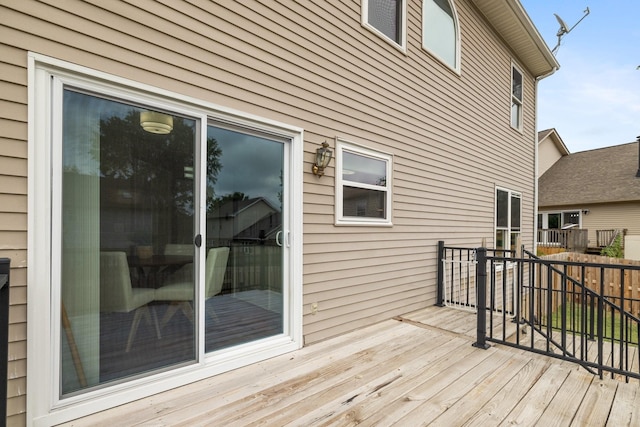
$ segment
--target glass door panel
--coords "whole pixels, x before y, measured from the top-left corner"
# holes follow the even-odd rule
[[[205,273],[205,351],[208,352],[283,333],[283,252],[286,246],[283,223],[283,182],[285,142],[243,131],[208,125],[207,142],[206,258]]]
[[[62,396],[196,360],[196,337],[193,319],[194,279],[194,183],[193,174],[195,146],[197,139],[197,120],[164,113],[66,88],[63,95],[62,179],[61,284],[60,392]]]

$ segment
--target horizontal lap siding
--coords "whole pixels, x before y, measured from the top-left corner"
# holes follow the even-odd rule
[[[103,1],[43,2],[12,0],[0,5],[0,34],[11,59],[2,64],[11,81],[0,80],[2,109],[2,147],[8,146],[10,168],[18,174],[0,177],[0,197],[20,207],[18,212],[0,211],[13,226],[5,231],[15,247],[10,252],[26,256],[24,223],[26,184],[26,54],[28,50],[304,128],[304,332],[306,342],[312,342],[435,302],[435,243],[442,238],[450,244],[478,245],[483,238],[493,242],[494,185],[523,192],[523,234],[525,242],[531,242],[533,217],[533,81],[525,76],[525,127],[523,135],[509,127],[511,54],[467,0],[456,2],[462,33],[462,73],[458,76],[421,48],[421,1],[409,0],[407,54],[399,51],[360,25],[360,1],[258,1],[254,2],[168,1],[109,2],[108,8]],[[333,148],[335,137],[393,154],[393,228],[334,226],[335,162],[321,179],[309,173],[314,150],[326,139]],[[318,303],[317,314],[310,313],[312,303]]]
[[[0,199],[0,258],[11,258],[10,286],[7,382],[7,425],[22,425],[25,421],[24,417],[26,392],[26,267],[27,231],[27,127],[26,56],[23,51],[0,43],[0,130]]]
[[[409,41],[408,54],[397,72],[387,70],[401,85],[390,81],[394,89],[400,89],[397,102],[410,102],[414,107],[423,109],[418,116],[403,114],[393,125],[377,135],[363,134],[355,136],[355,140],[394,154],[393,228],[386,229],[343,227],[333,228],[333,211],[324,209],[305,216],[305,330],[308,340],[320,339],[383,317],[435,301],[436,240],[443,239],[450,244],[478,246],[484,238],[493,243],[494,185],[523,192],[523,242],[531,248],[533,235],[534,93],[533,82],[528,78],[525,83],[525,121],[523,134],[509,127],[511,60],[518,62],[499,42],[496,36],[483,25],[474,23],[482,19],[475,9],[464,3],[456,3],[462,30],[462,74],[459,78],[422,50],[419,30],[421,19],[420,2],[412,2],[409,11]],[[362,36],[372,39],[377,51],[386,50],[396,57],[394,50],[365,31]],[[356,40],[350,40],[352,50],[365,50]],[[363,128],[375,128],[375,121],[369,121]],[[393,103],[393,113],[404,108]],[[315,303],[319,312],[312,314],[311,306]]]
[[[588,215],[582,215],[582,227],[588,229],[589,237],[589,242],[591,246],[596,246],[597,236],[596,230],[627,229],[627,234],[632,235],[640,235],[640,202],[629,202],[627,203],[617,203],[579,206],[574,208],[578,210],[583,209],[589,209]],[[563,211],[570,208],[563,207]]]

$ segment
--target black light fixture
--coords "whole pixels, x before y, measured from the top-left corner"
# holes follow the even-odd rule
[[[312,171],[315,175],[320,176],[324,176],[324,170],[328,165],[332,157],[332,152],[329,148],[328,149],[329,145],[326,141],[322,143],[322,147],[317,149],[316,152],[315,161],[312,167]]]

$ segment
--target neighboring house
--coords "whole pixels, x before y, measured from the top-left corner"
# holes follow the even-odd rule
[[[534,246],[536,84],[559,66],[518,0],[434,0],[295,2],[176,1],[172,2],[63,2],[23,0],[0,5],[1,42],[0,119],[0,257],[12,258],[9,348],[8,424],[52,425],[254,363],[436,302],[437,243],[510,248],[520,239],[528,247]],[[213,202],[238,193],[252,200],[269,200],[269,230],[253,246],[211,219]],[[132,285],[128,267],[161,283],[164,273],[191,260],[197,283],[141,288]],[[326,140],[334,156],[323,177],[311,173],[316,151]],[[193,242],[193,255],[158,256],[166,247]],[[157,256],[136,257],[130,241],[150,244]]]
[[[211,210],[207,217],[207,226],[208,230],[217,230],[217,238],[222,241],[243,240],[264,240],[281,229],[282,220],[280,210],[266,199],[262,198],[239,200],[230,200]]]
[[[539,177],[538,219],[540,228],[547,229],[559,228],[569,223],[577,224],[580,228],[588,230],[589,247],[597,247],[596,234],[597,230],[626,230],[626,258],[640,259],[640,251],[636,252],[636,236],[640,236],[640,183],[639,142],[625,144],[563,155]],[[542,162],[542,150],[540,150],[540,162]]]
[[[555,129],[549,129],[538,132],[538,178],[542,175],[562,157],[570,154],[568,149]]]

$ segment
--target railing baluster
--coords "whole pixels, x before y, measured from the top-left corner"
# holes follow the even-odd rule
[[[445,252],[444,241],[438,241],[437,254],[437,263],[438,267],[437,272],[437,300],[436,305],[440,306],[440,307],[444,306],[443,300],[444,286],[444,280],[445,258]]]
[[[604,344],[603,340],[604,334],[604,307],[602,295],[604,295],[604,280],[603,267],[600,270],[600,284],[598,302],[598,309],[597,314],[598,318],[597,323],[597,334],[598,338],[597,342],[598,346],[598,374],[601,380],[603,377],[603,369],[602,371]]]

